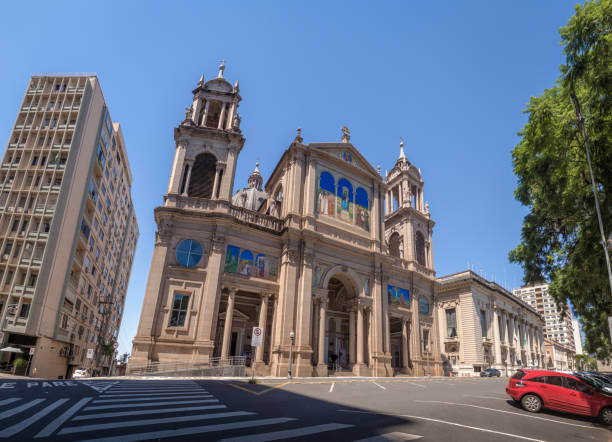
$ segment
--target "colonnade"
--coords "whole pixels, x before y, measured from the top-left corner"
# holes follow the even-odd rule
[[[495,307],[493,320],[495,364],[512,366],[516,365],[520,360],[522,365],[527,366],[531,365],[532,360],[538,367],[543,367],[543,335],[541,330],[536,325],[529,322],[523,317],[512,312]],[[505,358],[503,354],[502,349],[505,349]],[[514,352],[514,358],[511,357]]]

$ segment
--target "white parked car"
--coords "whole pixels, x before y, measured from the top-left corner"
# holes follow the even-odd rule
[[[84,378],[89,377],[89,373],[88,373],[87,369],[78,369],[76,370],[75,370],[72,376],[75,379]]]

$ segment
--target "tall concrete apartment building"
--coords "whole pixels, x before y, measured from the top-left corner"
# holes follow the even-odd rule
[[[76,367],[87,367],[103,374],[109,371],[113,353],[112,345],[118,336],[133,259],[139,233],[131,196],[132,177],[120,125],[112,122],[98,79],[95,75],[44,75],[31,77],[0,167],[0,330],[2,347],[10,346],[20,349],[23,354],[0,352],[0,365],[6,367],[16,356],[30,360],[28,371],[31,376],[52,378],[69,377]]]
[[[576,349],[571,315],[568,309],[565,314],[558,308],[554,299],[548,292],[549,284],[539,284],[541,285],[526,286],[513,290],[513,294],[518,297],[537,310],[539,314],[543,317],[545,324],[544,336],[548,339],[566,345],[575,353]]]

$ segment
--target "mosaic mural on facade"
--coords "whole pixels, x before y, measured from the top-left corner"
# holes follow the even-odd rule
[[[224,272],[256,277],[271,280],[276,280],[278,272],[278,258],[259,253],[254,253],[250,250],[246,249],[241,249],[237,246],[229,245],[227,247],[225,264],[224,268]]]
[[[389,285],[388,284],[388,301],[390,305],[395,305],[399,306],[410,307],[410,299],[409,290]]]
[[[321,282],[323,277],[327,271],[332,266],[325,264],[317,263],[315,267],[315,271],[313,272],[314,286],[319,286]]]
[[[330,172],[324,171],[320,175],[318,184],[317,195],[317,214],[327,216],[338,219],[346,223],[358,226],[369,232],[370,215],[369,206],[369,199],[367,191],[361,187],[355,187],[347,178],[339,178],[336,184],[336,180]]]

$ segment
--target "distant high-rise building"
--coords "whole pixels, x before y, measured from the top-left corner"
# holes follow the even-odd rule
[[[132,178],[121,129],[118,123],[112,123],[98,79],[95,75],[44,75],[31,77],[0,166],[0,336],[0,344],[20,348],[23,352],[19,357],[30,359],[29,370],[31,376],[52,378],[69,377],[76,367],[85,367],[105,373],[109,369],[121,322],[128,283],[139,233],[131,197]],[[10,366],[16,353],[2,352],[0,366]]]
[[[575,346],[575,350],[576,354],[583,354],[583,349],[581,331],[580,325],[578,320],[574,318],[572,320],[573,334]]]
[[[548,292],[549,284],[539,284],[541,285],[526,286],[513,290],[513,294],[521,299],[531,306],[537,309],[538,313],[545,319],[545,338],[556,341],[569,347],[572,351],[576,351],[571,314],[567,308],[564,314],[557,306],[556,302]]]

